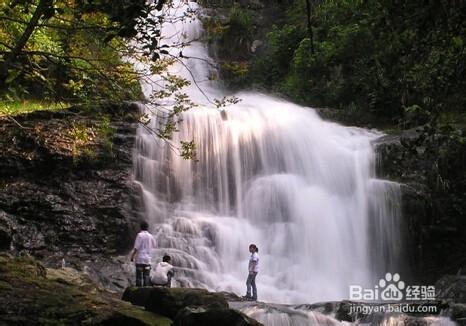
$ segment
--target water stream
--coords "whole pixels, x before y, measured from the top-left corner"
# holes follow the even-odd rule
[[[177,57],[182,50],[184,59],[170,67],[170,72],[192,81],[184,90],[199,106],[184,113],[172,140],[172,144],[194,140],[197,148],[197,160],[183,160],[166,141],[159,139],[142,127],[138,128],[134,164],[134,175],[143,195],[146,217],[159,244],[153,258],[158,261],[164,253],[171,254],[177,269],[176,281],[179,286],[200,287],[244,295],[247,272],[248,244],[255,243],[260,249],[260,271],[257,278],[260,301],[283,303],[305,303],[349,298],[348,285],[372,286],[386,272],[400,272],[402,250],[399,185],[393,182],[377,179],[375,172],[376,156],[371,142],[382,135],[378,132],[344,126],[321,119],[314,109],[297,105],[269,95],[253,92],[235,94],[242,101],[226,107],[224,114],[210,102],[229,94],[217,83],[208,79],[215,71],[206,46],[202,41],[202,25],[197,18],[165,24],[162,33],[166,38],[162,41],[171,46],[171,54]],[[157,130],[165,121],[169,99],[157,106],[145,107],[150,119],[149,127]],[[291,315],[275,317],[264,312],[261,318],[268,325],[301,325],[293,322],[270,322],[267,318],[289,319]],[[160,76],[153,76],[152,81],[143,84],[146,94],[159,87]],[[188,8],[198,9],[194,2],[170,10],[170,15],[180,15]],[[299,313],[296,318],[309,320],[309,313]],[[258,315],[260,308],[249,308],[249,314]],[[189,42],[189,46],[179,49],[172,45]]]
[[[156,257],[168,252],[182,269],[177,279],[183,285],[243,293],[249,243],[256,243],[260,250],[259,294],[262,300],[289,303],[348,298],[348,284],[370,284],[383,273],[397,267],[400,250],[399,193],[398,184],[375,178],[375,154],[371,141],[381,136],[378,132],[344,126],[322,120],[315,111],[268,95],[251,92],[235,94],[241,101],[225,108],[225,114],[211,104],[194,84],[184,90],[200,106],[187,111],[173,136],[172,143],[194,140],[197,148],[197,160],[185,160],[165,141],[158,139],[144,128],[138,129],[135,159],[135,180],[141,185],[147,217],[156,233],[159,247]],[[170,67],[171,72],[190,80],[194,77],[204,93],[211,99],[224,97],[227,93],[207,78],[212,69],[206,46],[199,39],[203,32],[198,19],[165,25],[162,35],[171,35],[168,44],[192,41],[183,51],[184,56],[206,59],[187,59]],[[156,130],[164,123],[163,110],[151,107],[149,127]],[[176,9],[181,13],[185,6]],[[151,84],[146,89],[158,87]],[[175,55],[179,49],[172,49]]]

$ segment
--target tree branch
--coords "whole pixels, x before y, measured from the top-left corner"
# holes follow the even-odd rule
[[[17,57],[21,52],[25,46],[30,37],[36,28],[39,21],[45,13],[47,9],[51,4],[51,0],[40,0],[32,17],[25,29],[23,33],[15,45],[10,53],[6,55],[5,62],[1,63],[0,70],[0,89],[4,88],[5,83],[8,76],[8,70],[12,62],[16,60]]]

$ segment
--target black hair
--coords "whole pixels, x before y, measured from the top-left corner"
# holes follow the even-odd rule
[[[140,223],[140,226],[141,230],[146,231],[148,230],[149,226],[147,222],[145,221],[144,221]]]
[[[171,257],[168,255],[164,255],[163,258],[163,262],[170,262],[171,261]]]
[[[249,247],[250,249],[251,247],[254,248],[254,252],[259,252],[259,251],[258,247],[254,244],[250,244]]]

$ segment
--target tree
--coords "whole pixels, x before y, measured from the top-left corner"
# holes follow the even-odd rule
[[[80,104],[97,104],[101,102],[118,102],[130,100],[145,100],[159,108],[163,99],[170,99],[164,114],[165,123],[156,130],[150,130],[154,135],[168,141],[175,129],[181,114],[196,105],[182,89],[191,82],[169,73],[166,68],[183,57],[181,50],[179,56],[170,55],[167,50],[169,45],[160,43],[160,31],[163,21],[186,19],[197,13],[189,8],[175,17],[164,11],[174,5],[172,1],[160,0],[149,2],[142,0],[125,0],[121,1],[101,0],[0,0],[0,96],[7,98],[37,97],[41,99]],[[150,85],[158,84],[153,80],[152,75],[158,75],[164,81],[157,86],[147,99],[143,96],[140,84],[141,80],[151,79]],[[195,155],[195,147],[193,141],[185,140],[176,148],[182,157],[191,158]],[[210,99],[211,103],[219,107],[236,102],[236,98],[218,100]],[[141,117],[142,125],[148,128],[148,116]],[[152,113],[160,115],[160,110]],[[137,62],[138,70],[133,66]]]
[[[306,0],[306,6],[307,24],[307,30],[308,36],[310,40],[311,44],[311,54],[314,54],[314,41],[312,25],[311,16],[311,12],[312,8],[311,4],[311,0]]]
[[[57,0],[13,1],[1,0],[0,5],[0,88],[2,95],[13,94],[17,95],[26,93],[30,96],[51,97],[56,100],[61,99],[69,100],[83,98],[105,97],[105,90],[135,98],[137,79],[128,62],[123,61],[122,57],[130,54],[139,55],[129,44],[127,40],[137,35],[143,18],[146,26],[144,31],[157,32],[160,28],[161,21],[148,18],[150,14],[161,10],[166,0],[160,0],[149,3],[143,0],[110,1],[106,0]],[[149,44],[144,53],[156,61],[160,49],[153,34],[140,33],[139,42]],[[130,89],[135,93],[130,96],[125,90]],[[120,82],[123,87],[117,87]]]

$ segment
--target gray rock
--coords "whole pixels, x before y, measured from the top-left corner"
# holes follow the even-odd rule
[[[452,302],[466,304],[466,275],[445,275],[436,282],[435,286],[437,299],[440,299]]]
[[[452,303],[446,311],[445,314],[449,316],[456,321],[460,325],[466,325],[466,304],[462,303]]]

